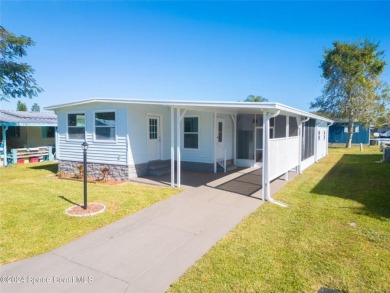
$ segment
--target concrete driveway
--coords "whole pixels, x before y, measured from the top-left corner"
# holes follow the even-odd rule
[[[225,185],[234,180],[238,180],[233,186],[237,189],[237,185],[252,180],[239,180],[242,176],[228,175],[225,179],[221,178],[209,184],[187,189],[180,194],[154,205],[124,219],[97,230],[79,239],[50,252],[24,260],[5,265],[0,268],[2,277],[1,292],[149,292],[163,292],[216,243],[243,219],[261,205],[260,191],[248,196],[229,191]],[[273,184],[273,192],[285,183],[281,180],[276,180]],[[258,177],[256,182],[261,182]]]

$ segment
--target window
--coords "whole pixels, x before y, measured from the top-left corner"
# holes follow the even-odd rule
[[[223,140],[223,124],[222,122],[218,122],[218,142],[222,142]]]
[[[236,125],[237,129],[237,159],[245,159],[254,160],[254,150],[253,146],[254,140],[254,125],[253,121],[256,115],[250,114],[237,114],[237,121]]]
[[[314,119],[310,119],[302,125],[302,137],[301,139],[302,143],[301,154],[301,159],[304,160],[314,155],[314,151],[315,131],[315,121]]]
[[[358,133],[359,131],[359,125],[354,125],[353,128],[353,133]],[[348,126],[345,126],[344,129],[344,133],[348,133]]]
[[[199,148],[198,147],[198,117],[185,117],[184,120],[184,148],[195,149]]]
[[[275,138],[285,138],[286,136],[286,125],[287,119],[286,121],[286,116],[282,115],[279,115],[275,117],[275,130],[274,135],[275,133]]]
[[[324,129],[323,134],[323,140],[326,140],[326,131]]]
[[[55,136],[55,127],[42,127],[42,138],[54,138]]]
[[[271,139],[275,138],[275,130],[274,132],[275,126],[275,118],[271,118],[270,121],[270,127],[269,138]]]
[[[318,131],[318,135],[317,139],[320,140],[321,140],[321,131]]]
[[[85,114],[83,113],[79,113],[77,114],[68,114],[68,138],[71,139],[77,139],[84,140],[85,138]]]
[[[274,129],[275,128],[271,127],[270,128],[269,138],[271,139],[275,138],[274,133]]]
[[[116,139],[115,122],[115,112],[102,112],[98,113],[95,113],[95,139],[98,140],[114,140]]]
[[[299,136],[298,135],[298,125],[296,117],[289,117],[289,137]]]
[[[8,139],[15,138],[19,138],[20,136],[20,126],[10,126],[7,132],[6,133],[6,138]]]
[[[158,138],[158,128],[157,119],[155,118],[150,118],[149,121],[149,139],[153,140]]]

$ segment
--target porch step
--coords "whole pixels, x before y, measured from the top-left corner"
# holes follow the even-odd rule
[[[235,165],[227,165],[226,168],[226,172],[228,173],[233,171],[237,169],[238,167]],[[224,172],[224,169],[221,167],[223,166],[217,165],[217,172]]]
[[[238,167],[235,165],[230,165],[228,166],[227,166],[226,170],[227,168],[227,172],[235,171]]]
[[[154,176],[158,177],[161,176],[168,174],[171,172],[170,161],[162,161],[158,160],[160,161],[155,161],[149,162],[148,167],[148,175],[150,176]]]

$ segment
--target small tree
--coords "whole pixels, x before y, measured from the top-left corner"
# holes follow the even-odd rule
[[[8,98],[14,98],[27,97],[31,98],[38,95],[42,90],[37,84],[33,76],[34,70],[30,65],[21,62],[17,62],[19,59],[27,55],[27,47],[35,45],[31,38],[23,36],[18,37],[1,26],[0,27],[0,51],[1,55],[0,68],[0,86],[1,90],[0,95],[0,100],[8,100]]]
[[[26,104],[20,101],[18,101],[17,106],[17,111],[27,111],[27,107]]]
[[[243,101],[248,102],[266,102],[269,100],[261,96],[250,95],[246,98],[247,99]]]
[[[35,102],[32,106],[31,111],[34,112],[40,112],[40,106],[36,103]]]
[[[350,147],[352,142],[353,128],[353,122],[358,121],[362,123],[370,123],[377,117],[386,111],[386,106],[389,101],[388,88],[386,84],[381,81],[380,76],[383,73],[386,63],[383,59],[384,52],[378,50],[379,45],[366,40],[365,41],[352,43],[334,42],[332,49],[325,49],[324,58],[320,66],[325,83],[322,96],[318,97],[311,104],[311,108],[317,109],[321,112],[327,113],[334,119],[344,119],[348,121],[348,139],[345,147]]]

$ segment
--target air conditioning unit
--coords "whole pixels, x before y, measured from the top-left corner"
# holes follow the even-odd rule
[[[383,162],[390,162],[390,147],[385,147],[383,150]]]

